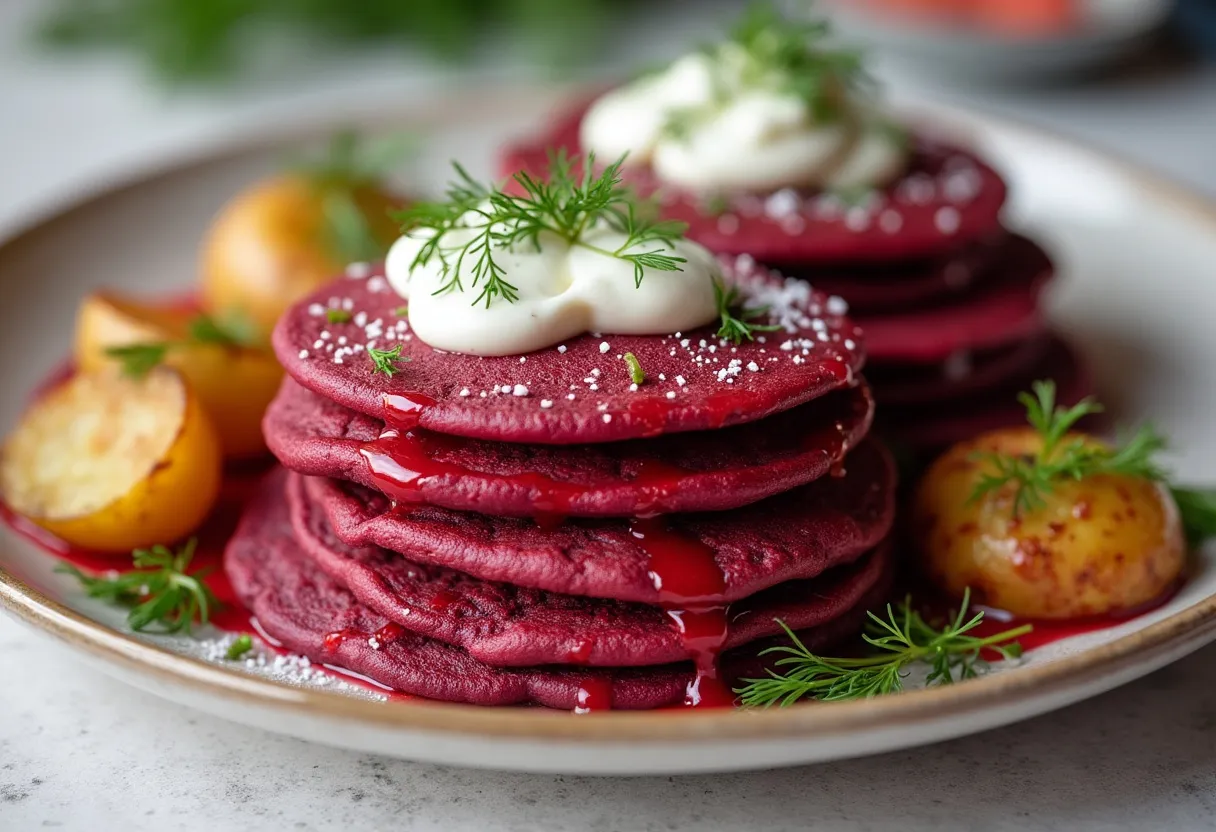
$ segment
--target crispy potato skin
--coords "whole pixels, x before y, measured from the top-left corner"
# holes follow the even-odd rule
[[[237,309],[250,316],[265,337],[288,306],[340,274],[345,265],[326,249],[323,202],[316,188],[300,176],[284,175],[264,181],[237,196],[217,215],[202,246],[202,290],[207,307],[219,311]],[[378,189],[365,187],[355,191],[355,201],[366,218],[374,236],[386,249],[400,233],[388,211],[401,207],[401,201]]]
[[[1029,619],[1067,619],[1129,612],[1165,594],[1179,579],[1186,563],[1186,545],[1178,509],[1165,486],[1139,478],[1111,475],[1057,482],[1044,507],[1012,517],[1012,488],[1003,489],[973,503],[969,499],[987,464],[973,456],[988,451],[1013,456],[1035,453],[1042,445],[1038,433],[1028,428],[993,432],[953,447],[930,467],[916,487],[909,526],[924,569],[935,584],[956,598],[969,586],[977,601]]]
[[[180,371],[198,396],[217,432],[226,457],[236,459],[259,457],[267,452],[261,429],[262,416],[276,393],[283,374],[281,366],[268,350],[224,347],[213,343],[177,347],[167,354],[165,364]],[[84,300],[78,312],[74,353],[77,368],[87,372],[97,371],[113,365],[114,361],[105,355],[106,348],[127,344],[180,340],[193,313],[177,307],[158,307],[110,293],[95,293]]]
[[[147,474],[126,491],[104,506],[85,515],[70,517],[30,516],[30,520],[73,546],[100,552],[129,553],[132,549],[176,541],[194,532],[212,509],[218,496],[222,478],[222,457],[218,437],[196,395],[179,379],[184,400],[181,412],[171,415],[178,423],[167,427],[175,431],[175,437],[165,454],[153,463]]]

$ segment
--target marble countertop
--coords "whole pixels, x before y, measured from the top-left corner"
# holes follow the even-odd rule
[[[1123,689],[1024,724],[932,747],[842,763],[767,773],[627,780],[499,774],[438,768],[329,749],[240,727],[155,699],[91,670],[49,640],[0,617],[0,649],[6,668],[0,694],[0,830],[377,829],[467,831],[632,830],[931,830],[1195,830],[1216,828],[1216,646]],[[201,95],[170,101],[139,85],[129,68],[99,58],[55,64],[26,53],[13,34],[34,0],[0,3],[0,182],[0,227],[17,225],[151,157],[219,134],[251,119],[337,101],[351,93],[409,95],[434,86],[434,76],[395,68],[387,77],[382,62],[344,68],[320,87],[255,91],[224,98]],[[1216,196],[1216,71],[1212,67],[1148,74],[1050,91],[931,93],[937,98],[1037,122],[1115,150]],[[893,85],[916,85],[901,76]]]

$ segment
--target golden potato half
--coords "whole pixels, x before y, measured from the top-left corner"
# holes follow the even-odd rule
[[[198,400],[177,372],[161,367],[138,380],[123,377],[116,369],[77,374],[39,398],[28,410],[5,444],[0,459],[0,488],[10,508],[74,546],[97,551],[120,552],[178,540],[194,532],[215,504],[222,477],[222,456],[216,433]]]
[[[229,201],[214,221],[204,241],[202,259],[202,292],[208,307],[220,311],[237,309],[250,316],[265,338],[288,306],[331,280],[347,265],[330,246],[323,192],[305,177],[285,174],[258,184]],[[386,250],[399,234],[398,225],[388,214],[402,203],[381,189],[366,186],[355,189],[353,199],[373,238]]]
[[[1143,478],[1103,474],[1080,480],[1056,480],[1044,504],[1015,517],[1013,507],[1014,486],[1008,485],[974,502],[971,498],[983,473],[994,473],[992,463],[977,455],[993,453],[1008,457],[1033,456],[1042,447],[1039,433],[1027,428],[997,431],[953,447],[930,467],[916,487],[910,522],[922,564],[933,582],[957,598],[969,586],[978,601],[1025,618],[1067,619],[1129,612],[1159,598],[1178,582],[1185,564],[1186,548],[1179,512],[1166,486]]]
[[[115,366],[116,361],[105,353],[108,348],[133,344],[174,343],[166,353],[164,363],[180,371],[197,394],[217,431],[226,458],[249,458],[267,453],[261,429],[262,416],[277,391],[283,372],[275,357],[267,350],[208,343],[188,343],[188,325],[198,313],[178,307],[154,306],[112,293],[94,293],[85,299],[78,312],[75,340],[75,359],[78,368],[87,372]]]

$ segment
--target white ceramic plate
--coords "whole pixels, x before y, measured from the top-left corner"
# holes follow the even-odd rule
[[[874,48],[877,55],[960,85],[982,81],[1037,80],[1094,69],[1130,52],[1163,24],[1174,6],[1174,0],[1088,0],[1083,4],[1082,23],[1074,30],[1046,36],[1019,36],[880,12],[850,0],[837,0],[833,5],[833,14],[843,35]]]
[[[581,717],[532,709],[495,709],[425,703],[381,702],[361,689],[319,684],[315,673],[283,660],[251,668],[217,659],[217,642],[132,635],[121,626],[121,614],[82,598],[73,583],[51,573],[51,560],[6,530],[0,533],[0,603],[25,622],[74,647],[82,660],[148,691],[231,719],[324,743],[435,762],[508,769],[611,774],[669,773],[760,768],[841,758],[927,743],[1001,725],[1084,699],[1159,668],[1216,638],[1216,548],[1199,554],[1193,579],[1166,606],[1118,626],[1033,650],[1023,663],[969,683],[858,702],[808,705],[763,712],[606,713]],[[1010,176],[1015,196],[1010,221],[1042,239],[1058,258],[1065,276],[1050,300],[1053,317],[1092,358],[1104,396],[1127,421],[1151,417],[1177,442],[1180,480],[1216,481],[1216,432],[1210,430],[1216,395],[1216,328],[1210,321],[1216,298],[1210,267],[1216,262],[1216,207],[1109,158],[1021,127],[938,110],[933,123],[955,123]],[[67,352],[76,301],[89,289],[103,285],[156,293],[187,287],[193,279],[199,234],[215,210],[237,189],[280,162],[283,148],[303,138],[298,126],[251,138],[96,195],[0,243],[0,425],[12,425],[30,388]],[[447,157],[459,156],[488,173],[493,149],[505,136],[536,125],[552,98],[492,89],[390,119],[383,114],[374,126],[409,126],[433,133],[428,150],[406,175],[430,187],[445,178]],[[325,133],[313,119],[312,136]]]

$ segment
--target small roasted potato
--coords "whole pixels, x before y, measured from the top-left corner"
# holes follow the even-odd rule
[[[1179,512],[1167,487],[1143,478],[1109,474],[1053,481],[1044,503],[1014,515],[1015,486],[1009,483],[976,500],[971,499],[983,474],[995,474],[992,461],[982,455],[995,453],[1008,458],[1030,458],[1043,447],[1040,433],[1027,427],[993,432],[955,446],[933,463],[915,488],[910,526],[922,565],[934,584],[957,598],[969,586],[976,601],[1030,619],[1067,619],[1129,612],[1163,595],[1181,576],[1187,552]]]
[[[139,380],[124,377],[114,368],[101,371],[77,374],[51,389],[34,402],[6,442],[0,456],[0,488],[8,507],[74,546],[101,552],[123,552],[180,539],[192,533],[209,513],[217,498],[222,476],[222,456],[217,435],[199,401],[176,371],[158,367]]]
[[[236,308],[251,318],[261,336],[266,338],[280,316],[290,305],[340,274],[347,263],[334,242],[333,217],[328,216],[326,191],[304,176],[287,174],[260,183],[234,198],[215,219],[204,241],[202,260],[202,293],[208,307],[219,312]],[[385,252],[400,232],[397,224],[390,216],[390,211],[401,206],[401,202],[376,186],[362,185],[349,190],[351,201],[361,216],[373,241]]]
[[[169,344],[163,363],[180,371],[199,398],[218,434],[226,458],[248,458],[266,454],[266,448],[261,430],[261,420],[281,381],[283,369],[267,349],[194,341],[189,336],[189,323],[198,313],[182,306],[152,305],[111,293],[95,293],[85,299],[78,311],[74,353],[77,368],[87,372],[113,366],[116,361],[105,353],[109,348],[134,344]]]

